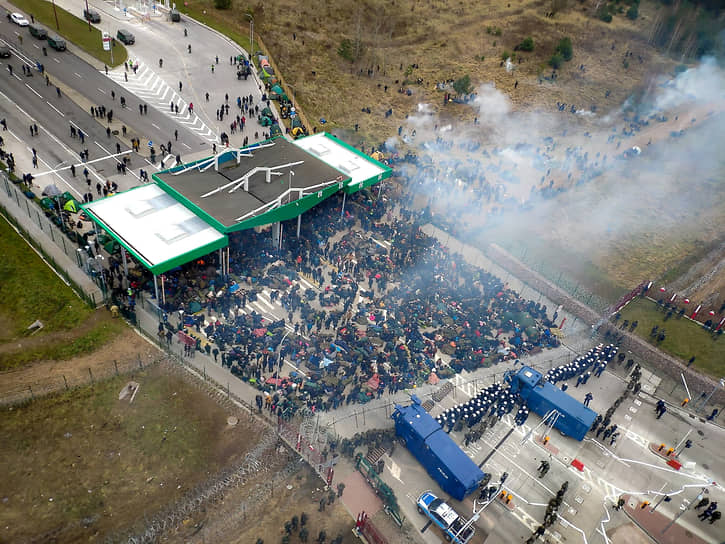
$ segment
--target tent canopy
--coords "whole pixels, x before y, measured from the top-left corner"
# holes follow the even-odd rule
[[[141,186],[113,196],[82,205],[82,209],[112,237],[155,274],[159,274],[228,245],[227,237],[213,228],[154,184]]]
[[[350,180],[346,185],[344,191],[350,194],[390,177],[392,170],[388,167],[333,136],[323,132],[294,141],[296,145],[348,176]]]

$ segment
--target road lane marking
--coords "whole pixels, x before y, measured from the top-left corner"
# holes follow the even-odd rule
[[[42,98],[42,96],[30,86],[26,83],[25,82],[25,86],[29,89],[37,96],[40,98]]]
[[[159,126],[154,123],[151,123],[153,127],[155,127],[157,130],[161,130]]]
[[[65,115],[48,101],[46,101],[47,104],[60,115],[63,117],[65,117]]]
[[[76,72],[73,73],[79,78],[82,78],[82,76]]]
[[[106,91],[102,90],[104,89],[98,88],[97,88],[101,93],[106,94]]]

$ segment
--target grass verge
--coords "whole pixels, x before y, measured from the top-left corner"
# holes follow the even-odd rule
[[[156,366],[129,376],[121,376],[87,387],[40,399],[15,408],[4,408],[0,420],[0,451],[4,465],[3,507],[0,513],[4,541],[69,542],[92,539],[122,531],[145,515],[151,515],[230,462],[239,459],[254,442],[243,435],[251,431],[242,424],[230,428],[226,422],[226,412],[203,392],[188,384],[179,376],[166,374],[162,367]],[[140,384],[134,402],[119,401],[119,393],[131,378]]]
[[[49,268],[5,220],[0,220],[0,252],[4,257],[0,262],[0,350],[0,371],[15,368],[29,362],[46,359],[61,360],[70,358],[97,350],[122,330],[124,326],[122,321],[100,318],[98,313],[90,308],[65,284]],[[45,325],[41,331],[30,337],[26,334],[28,325],[39,319]],[[15,344],[22,344],[17,350]]]
[[[45,264],[41,259],[13,229],[4,219],[0,223],[0,253],[4,257],[0,262],[0,302],[0,319],[8,319],[9,327],[0,328],[0,341],[19,337],[24,334],[26,328],[38,318],[44,323],[43,333],[74,328],[91,316],[93,311],[76,296]]]
[[[53,4],[45,0],[23,0],[19,6],[27,13],[33,15],[36,20],[47,26],[50,32],[56,32],[65,39],[81,48],[87,53],[110,67],[119,65],[125,62],[128,57],[127,51],[123,44],[117,42],[113,50],[113,62],[111,62],[111,51],[103,51],[101,31],[92,26],[89,28],[88,22],[55,5],[58,25],[57,27]],[[32,39],[28,34],[28,39]]]
[[[638,298],[625,307],[622,311],[621,320],[638,321],[638,326],[635,330],[636,334],[667,352],[686,361],[695,355],[696,359],[693,365],[697,369],[716,378],[722,377],[725,372],[725,340],[717,335],[713,335],[700,326],[684,318],[673,317],[665,321],[665,315],[654,302],[647,299]],[[666,330],[666,338],[661,342],[654,342],[649,333],[655,325]]]

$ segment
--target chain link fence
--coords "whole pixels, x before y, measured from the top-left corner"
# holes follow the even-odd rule
[[[102,273],[104,257],[95,251],[95,246],[86,244],[79,232],[68,224],[60,210],[59,196],[49,197],[55,207],[47,212],[40,207],[35,194],[24,190],[24,184],[16,184],[4,170],[0,170],[0,211],[5,217],[61,278],[70,286],[92,307],[102,304],[107,290],[104,276]]]

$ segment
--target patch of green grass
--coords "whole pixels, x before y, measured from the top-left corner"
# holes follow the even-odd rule
[[[74,328],[91,316],[93,311],[65,285],[3,218],[0,222],[0,253],[4,256],[0,261],[0,319],[7,324],[0,329],[0,343],[21,336],[30,324],[39,319],[43,322],[44,328],[39,334]]]
[[[97,351],[120,333],[124,328],[124,321],[114,320],[94,324],[92,328],[79,336],[35,344],[30,347],[25,347],[21,350],[0,353],[0,371],[16,368],[28,363],[45,360],[66,360]]]
[[[187,2],[183,5],[178,5],[177,7],[181,13],[191,17],[199,21],[230,38],[248,52],[253,55],[259,47],[250,47],[249,23],[247,20],[246,33],[244,31],[244,27],[237,26],[235,18],[236,13],[229,10],[217,10],[211,6],[210,2],[201,3]]]
[[[241,424],[233,428],[227,427],[225,411],[201,391],[183,381],[180,377],[166,374],[161,367],[152,367],[131,376],[120,376],[86,387],[39,399],[14,408],[3,408],[0,418],[0,454],[3,460],[3,496],[7,498],[0,512],[3,539],[9,542],[30,541],[55,541],[72,542],[114,534],[181,497],[201,481],[243,455],[254,442],[244,435],[250,431]],[[131,378],[141,384],[133,402],[119,401],[119,392]]]
[[[667,352],[686,361],[695,356],[694,367],[716,378],[722,377],[725,373],[725,339],[718,335],[713,335],[700,326],[684,318],[673,317],[665,321],[665,314],[658,308],[657,304],[647,299],[638,298],[625,307],[622,311],[621,320],[627,319],[631,322],[637,320],[639,325],[635,330],[636,334]],[[661,342],[657,342],[649,336],[651,329],[656,325],[665,329],[666,338]]]
[[[19,6],[28,14],[32,14],[37,21],[48,27],[50,33],[56,33],[76,45],[101,62],[109,66],[117,66],[125,62],[128,57],[126,48],[120,43],[116,41],[116,45],[113,49],[113,62],[111,62],[111,51],[103,51],[101,31],[92,26],[89,31],[89,23],[79,16],[76,16],[57,6],[56,7],[58,25],[57,27],[53,4],[46,0],[24,0]],[[33,39],[28,33],[26,39]]]

